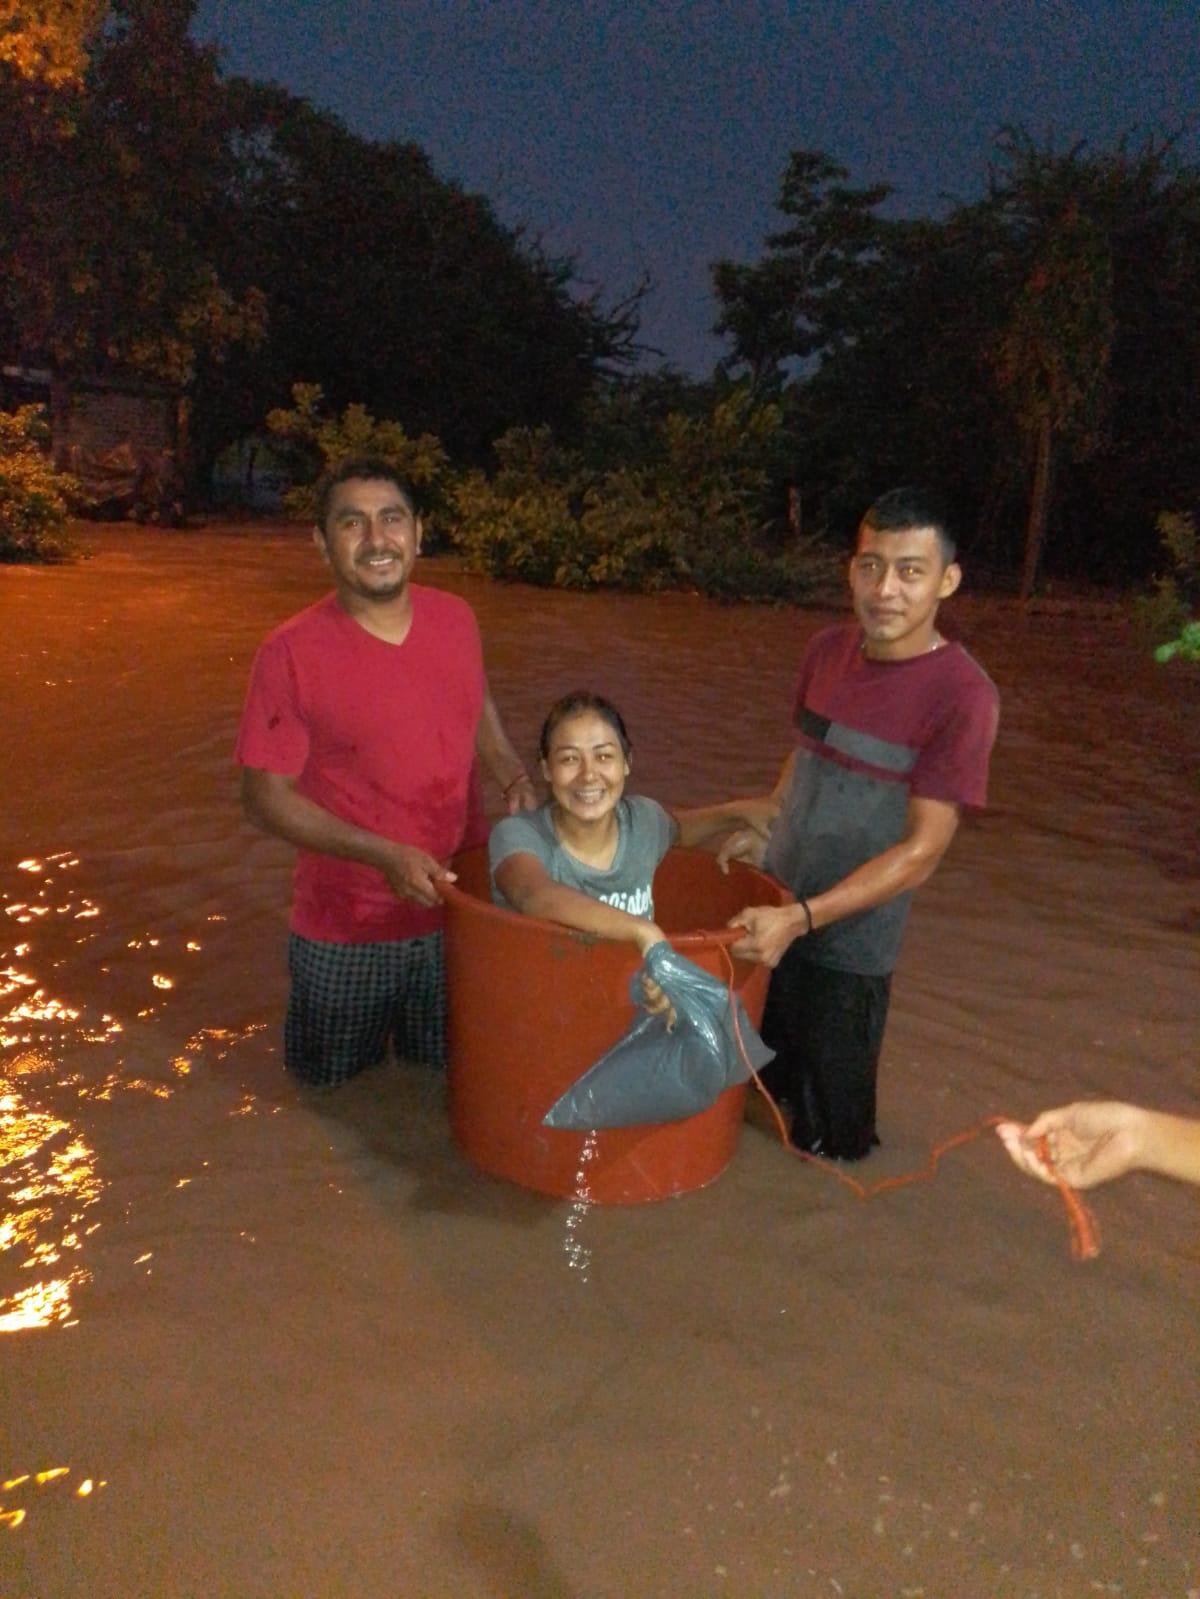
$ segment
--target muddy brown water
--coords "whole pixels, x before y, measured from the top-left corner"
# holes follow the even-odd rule
[[[1,829],[0,1219],[0,1592],[8,1599],[150,1596],[819,1596],[1190,1596],[1200,1594],[1197,1485],[1200,1192],[1136,1176],[1094,1194],[1104,1252],[1087,1266],[1072,1262],[1059,1198],[1013,1170],[990,1134],[947,1157],[935,1179],[864,1203],[747,1124],[732,1167],[709,1189],[666,1204],[580,1211],[478,1175],[449,1140],[440,1078],[411,1068],[382,1067],[332,1095],[308,1098],[284,1080],[278,1048],[290,851],[241,822],[230,753],[250,656],[265,630],[322,592],[322,569],[302,534],[259,526],[179,533],[88,528],[94,557],[70,569],[0,569],[6,769]],[[937,878],[920,894],[901,962],[881,1074],[881,1177],[920,1166],[931,1143],[1000,1112],[1022,1116],[1076,1095],[1122,1096],[1197,1113],[1199,676],[1157,668],[1133,648],[1115,611],[1067,604],[1031,615],[967,592],[944,615],[996,678],[1004,703],[988,814],[965,824]],[[789,692],[801,644],[829,613],[716,606],[694,597],[579,596],[492,585],[434,558],[424,578],[467,596],[481,617],[493,689],[519,747],[529,751],[547,702],[578,684],[608,692],[631,722],[636,785],[665,800],[697,803],[767,786],[787,746]]]

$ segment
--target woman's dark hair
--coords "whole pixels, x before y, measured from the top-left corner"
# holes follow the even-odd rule
[[[551,739],[555,730],[561,722],[568,718],[584,712],[593,712],[606,721],[617,735],[623,754],[627,758],[631,752],[631,745],[623,718],[615,706],[604,697],[586,690],[576,690],[562,697],[552,705],[543,724],[539,741],[539,753],[542,759],[548,759]]]

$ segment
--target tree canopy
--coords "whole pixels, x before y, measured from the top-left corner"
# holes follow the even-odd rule
[[[34,7],[25,0],[0,0],[0,59],[26,81],[55,87],[80,82],[86,69],[89,48],[106,12],[105,0],[42,0]]]
[[[330,412],[393,419],[409,438],[435,437],[456,464],[488,465],[503,435],[552,441],[612,492],[605,504],[643,504],[668,440],[699,439],[733,450],[740,417],[773,415],[770,439],[745,436],[774,528],[747,521],[764,549],[782,550],[801,525],[846,532],[880,489],[917,478],[936,483],[950,501],[974,564],[1033,586],[1040,574],[1074,571],[1102,579],[1145,577],[1158,556],[1157,513],[1194,511],[1200,499],[1194,415],[1200,386],[1200,174],[1167,138],[1061,150],[1007,129],[978,195],[929,218],[899,218],[887,184],[859,184],[824,150],[793,150],[778,181],[779,223],[753,262],[716,261],[712,274],[727,355],[706,382],[668,371],[635,374],[641,285],[614,301],[577,283],[571,261],[546,255],[534,237],[501,224],[487,199],[441,177],[416,143],[362,139],[332,115],[277,86],[223,76],[216,53],[191,39],[194,0],[46,0],[33,8],[0,0],[0,357],[58,377],[130,376],[162,380],[188,395],[200,475],[226,444],[253,431],[302,384],[320,391]]]
[[[254,384],[284,394],[292,379],[318,383],[335,409],[355,402],[400,420],[410,432],[435,432],[453,453],[478,460],[492,439],[511,425],[570,424],[602,365],[627,360],[637,324],[634,304],[606,314],[594,298],[575,295],[570,263],[545,257],[536,246],[498,222],[486,200],[436,176],[426,153],[413,143],[367,141],[353,134],[336,118],[273,86],[234,80],[227,89],[235,125],[237,237],[229,242],[229,275],[263,290],[270,315],[266,349],[254,359]]]
[[[885,227],[876,210],[892,191],[887,184],[857,190],[846,186],[847,171],[821,151],[793,151],[782,178],[777,206],[789,226],[766,237],[767,255],[748,267],[722,259],[713,266],[714,287],[722,310],[715,331],[731,338],[734,350],[729,365],[746,369],[755,393],[780,379],[782,364],[830,354],[840,344],[858,292],[879,257]]]
[[[0,281],[0,326],[7,355],[68,374],[122,371],[184,385],[192,382],[203,356],[222,357],[234,344],[254,344],[264,325],[260,294],[232,295],[218,269],[219,239],[226,218],[222,195],[230,180],[223,93],[212,53],[196,47],[186,34],[192,6],[175,0],[123,0],[103,17],[82,75],[62,83],[29,82],[0,62]]]
[[[766,239],[763,257],[749,266],[713,265],[722,331],[733,344],[727,366],[755,388],[774,386],[785,404],[794,476],[823,523],[846,531],[876,493],[897,481],[936,481],[956,508],[958,524],[983,564],[998,572],[1019,570],[1027,594],[1042,566],[1108,580],[1144,575],[1157,558],[1156,514],[1164,508],[1189,508],[1200,500],[1200,459],[1195,448],[1194,415],[1200,384],[1200,172],[1180,160],[1172,140],[1124,141],[1108,152],[1039,144],[1017,129],[999,135],[984,197],[950,206],[940,219],[898,220],[884,216],[885,187],[846,188],[846,173],[821,152],[795,151],[785,169],[777,206],[790,225]]]
[[[194,438],[202,461],[251,428],[300,381],[319,384],[335,407],[357,402],[398,418],[413,432],[435,431],[455,453],[479,459],[495,436],[511,425],[571,425],[599,369],[629,361],[637,327],[637,293],[607,311],[596,294],[579,294],[570,262],[547,257],[533,241],[499,223],[486,200],[440,178],[418,145],[358,138],[336,118],[275,86],[223,78],[216,55],[189,37],[195,0],[116,0],[105,7],[67,1],[38,9],[39,25],[0,27],[0,343],[7,358],[50,367],[62,374],[129,373],[186,386],[194,402]]]

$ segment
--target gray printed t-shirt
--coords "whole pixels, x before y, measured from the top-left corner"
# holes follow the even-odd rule
[[[985,804],[989,759],[997,728],[999,696],[984,670],[957,643],[899,662],[877,662],[863,655],[861,630],[850,624],[824,629],[810,641],[802,661],[793,713],[798,746],[794,773],[767,850],[765,867],[798,897],[817,896],[904,838],[911,796],[934,799],[966,808]],[[867,975],[887,975],[895,966],[911,896],[906,892],[871,909],[838,920],[797,941],[797,957],[809,964]]]
[[[494,875],[498,866],[511,855],[524,852],[538,858],[552,880],[639,917],[654,919],[653,876],[659,863],[678,838],[678,825],[661,805],[644,795],[623,796],[616,809],[619,837],[612,865],[606,870],[594,870],[570,854],[559,841],[552,825],[549,806],[505,817],[495,825],[488,840],[493,902],[514,910],[496,885]]]

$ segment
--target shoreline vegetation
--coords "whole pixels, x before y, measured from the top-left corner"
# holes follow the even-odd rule
[[[1052,584],[1028,601],[1021,600],[1013,576],[977,575],[968,562],[963,587],[946,616],[948,630],[955,634],[954,615],[985,604],[990,610],[1035,621],[1082,620],[1103,628],[1110,637],[1125,633],[1131,647],[1144,654],[1136,611],[1141,596],[1113,586],[1081,582]],[[182,528],[160,529],[125,520],[74,518],[67,524],[73,560],[86,561],[127,537],[139,535],[184,547],[194,537],[213,536],[248,542],[265,538],[307,544],[311,532],[307,521],[283,513],[224,507],[194,514]],[[845,556],[827,548],[827,572],[819,583],[814,581],[799,598],[733,599],[684,584],[649,591],[599,584],[589,592],[631,595],[650,592],[679,601],[760,604],[770,607],[823,612],[848,612],[844,577]],[[512,586],[552,591],[563,586],[483,571],[471,565],[449,537],[443,536],[423,552],[420,565],[432,575],[442,573]]]
[[[968,643],[982,606],[994,621],[1003,617],[1021,625],[1086,624],[1138,657],[1153,656],[1160,671],[1200,678],[1200,655],[1197,623],[1184,621],[1177,640],[1168,638],[1156,621],[1154,597],[1100,584],[1055,583],[1028,600],[1021,599],[1012,575],[976,574],[967,557],[965,585],[946,615],[946,632]],[[68,561],[86,560],[135,530],[154,539],[186,546],[190,536],[213,535],[248,541],[265,538],[308,542],[309,525],[302,517],[224,507],[193,516],[183,528],[159,529],[124,521],[73,519],[67,524]],[[612,581],[587,585],[591,593],[670,595],[678,601],[760,605],[766,608],[846,614],[845,556],[826,545],[799,592],[771,594],[762,588],[753,593],[713,592],[683,579],[645,589]],[[484,568],[470,560],[453,537],[443,536],[426,549],[421,563],[432,578],[439,573],[475,578],[505,586],[525,586],[552,592],[573,586]]]
[[[784,408],[774,401],[756,402],[746,385],[728,384],[699,408],[625,408],[613,393],[593,406],[587,431],[575,443],[562,443],[547,426],[511,428],[495,441],[493,470],[456,466],[435,434],[410,435],[399,421],[375,418],[362,404],[332,414],[319,384],[296,384],[291,408],[276,408],[265,419],[272,457],[292,483],[277,514],[243,513],[234,505],[204,513],[206,523],[269,525],[287,517],[306,527],[313,516],[313,485],[323,469],[349,455],[372,455],[389,461],[413,485],[422,505],[429,551],[453,551],[465,572],[550,589],[639,593],[684,592],[726,602],[819,606],[837,602],[843,590],[845,555],[835,528],[802,526],[799,492],[782,476]],[[1080,600],[1103,594],[1101,625],[1128,624],[1134,640],[1161,663],[1200,660],[1200,541],[1192,513],[1163,511],[1157,518],[1161,565],[1149,588],[1140,591],[1043,573],[1033,590],[1011,565],[992,563],[977,529],[960,542],[971,587],[996,596],[1016,593],[1029,615],[1079,614]],[[45,453],[47,426],[37,407],[30,405],[0,419],[0,560],[71,560],[78,547],[68,528],[70,513],[85,508],[77,483],[52,469]]]

